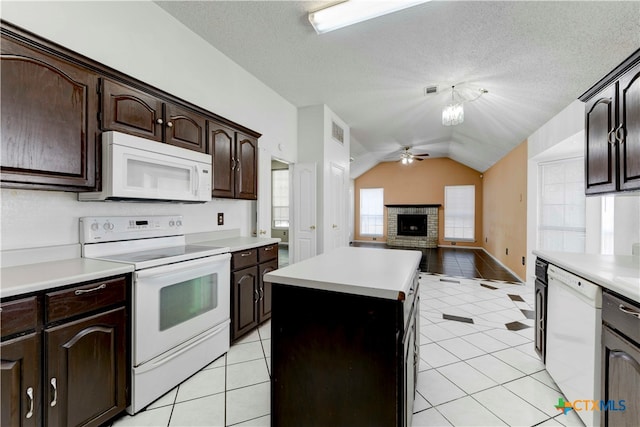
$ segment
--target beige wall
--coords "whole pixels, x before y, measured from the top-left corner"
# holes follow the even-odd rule
[[[483,204],[483,248],[522,279],[526,279],[525,268],[521,259],[527,254],[527,153],[527,140],[510,152],[498,162],[484,173]]]
[[[483,187],[479,172],[452,160],[447,158],[437,158],[418,161],[408,165],[403,165],[399,162],[385,162],[381,163],[355,179],[355,240],[373,240],[369,237],[360,236],[359,225],[359,196],[361,188],[384,188],[384,204],[439,204],[444,205],[444,187],[448,185],[475,185],[476,191],[476,212],[475,225],[476,243],[458,243],[462,246],[482,246],[482,213]],[[439,245],[446,245],[451,244],[443,240],[444,230],[444,206],[440,206],[439,211]],[[376,239],[380,241],[386,241],[386,208],[385,211],[385,227],[382,238]]]

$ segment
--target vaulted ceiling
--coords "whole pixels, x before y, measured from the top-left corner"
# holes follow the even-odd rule
[[[307,14],[332,2],[305,1],[155,1],[159,6],[297,107],[326,103],[351,129],[352,178],[379,162],[399,159],[401,147],[410,146],[417,153],[427,152],[433,157],[448,157],[479,171],[483,172],[569,104],[607,73],[640,47],[640,2],[558,1],[433,1],[325,34],[317,35],[307,20]],[[441,110],[451,100],[451,85],[456,85],[457,97],[473,99],[483,87],[489,93],[465,105],[465,120],[461,125],[446,127],[441,124]],[[436,94],[424,95],[426,86],[439,86]]]

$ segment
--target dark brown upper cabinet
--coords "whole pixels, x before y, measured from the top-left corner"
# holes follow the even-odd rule
[[[189,149],[202,152],[206,151],[205,137],[206,121],[205,117],[177,105],[171,104],[145,92],[129,86],[106,79],[102,79],[101,96],[101,109],[102,130],[114,130]]]
[[[0,173],[2,187],[74,191],[93,191],[100,187],[99,172],[100,153],[96,151],[101,131],[113,130],[176,146],[214,155],[214,164],[223,166],[214,168],[214,197],[257,199],[256,166],[258,133],[163,91],[4,21],[0,21],[2,40],[0,49],[1,93],[2,108],[0,145],[1,149]],[[215,140],[207,141],[207,122],[214,123],[213,131],[225,129],[212,135]]]
[[[213,158],[213,170],[212,197],[247,199],[253,200],[257,199],[257,139],[236,131],[229,127],[214,121],[208,121],[208,152]]]
[[[77,191],[87,191],[95,187],[95,147],[97,124],[95,119],[98,110],[97,75],[89,70],[74,64],[50,52],[34,48],[26,41],[14,37],[12,33],[5,32],[3,27],[0,59],[2,107],[1,124],[1,174],[2,186],[17,188],[23,187]]]
[[[640,49],[611,73],[579,98],[586,102],[585,109],[585,190],[586,194],[597,194],[640,189]]]

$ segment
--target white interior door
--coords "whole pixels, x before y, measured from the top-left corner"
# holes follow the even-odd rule
[[[271,237],[271,206],[272,202],[271,191],[271,153],[260,147],[258,155],[258,188],[256,228],[257,232],[257,237]]]
[[[327,252],[338,247],[346,246],[346,241],[345,236],[347,232],[346,200],[347,196],[345,181],[345,169],[341,166],[334,163],[330,163],[329,192],[325,198],[325,203],[327,203],[329,210],[328,214],[329,218],[327,225],[326,243],[325,252]]]
[[[289,205],[293,208],[292,217],[292,222],[290,232],[290,254],[292,264],[317,255],[317,249],[316,196],[317,181],[316,168],[316,163],[298,163],[291,165],[292,187],[292,199]]]

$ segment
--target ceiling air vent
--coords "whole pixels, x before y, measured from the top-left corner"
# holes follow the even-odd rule
[[[424,95],[426,96],[437,93],[438,91],[438,86],[436,85],[432,85],[434,86],[428,86],[424,88]]]
[[[332,122],[332,137],[336,140],[342,144],[344,144],[344,132],[343,128],[333,121]]]

